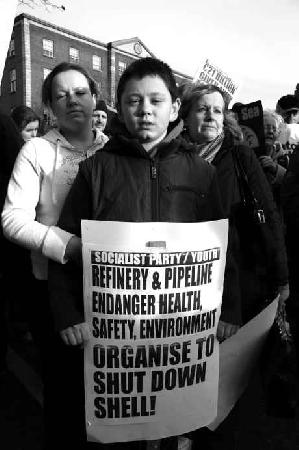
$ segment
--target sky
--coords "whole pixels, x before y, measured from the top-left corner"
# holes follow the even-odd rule
[[[65,6],[65,11],[37,7],[33,9],[25,6],[17,8],[17,13],[25,12],[60,26],[105,43],[137,36],[154,55],[168,63],[172,68],[193,77],[206,58],[228,74],[234,80],[238,82],[239,88],[233,100],[245,103],[262,99],[264,108],[274,108],[278,99],[283,95],[293,93],[299,78],[299,0],[152,0],[145,2],[134,0],[53,0],[56,4]]]

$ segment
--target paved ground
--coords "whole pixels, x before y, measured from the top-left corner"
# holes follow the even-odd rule
[[[42,450],[42,387],[39,375],[35,349],[33,343],[11,341],[8,356],[8,364],[9,370],[0,375],[0,450]],[[297,417],[293,419],[274,419],[261,414],[259,418],[260,427],[259,434],[261,444],[259,448],[251,443],[247,435],[238,450],[294,450],[299,449],[299,410]]]

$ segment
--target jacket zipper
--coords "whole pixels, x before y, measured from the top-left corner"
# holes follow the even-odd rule
[[[159,221],[159,198],[158,181],[159,183],[158,176],[158,170],[154,160],[151,160],[151,164],[150,168],[151,172],[151,180],[152,190],[151,188],[152,196],[152,220],[155,222]]]
[[[173,185],[169,185],[164,189],[169,192],[192,192],[198,196],[202,197],[203,199],[205,196],[205,194],[198,191],[197,191],[191,187],[183,185],[177,185],[179,186]]]

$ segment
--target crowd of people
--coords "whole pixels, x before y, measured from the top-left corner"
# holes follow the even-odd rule
[[[186,83],[178,88],[171,70],[167,64],[155,58],[142,58],[129,65],[120,78],[117,89],[117,115],[111,123],[108,136],[105,132],[109,112],[105,101],[101,99],[96,84],[85,69],[77,64],[61,63],[52,70],[43,83],[42,100],[55,119],[55,124],[43,135],[39,134],[40,118],[27,106],[15,107],[10,117],[0,115],[1,163],[2,254],[1,263],[2,289],[9,293],[1,305],[1,367],[5,367],[7,305],[23,300],[13,310],[21,310],[29,324],[28,330],[39,352],[44,391],[45,450],[55,448],[58,444],[66,448],[131,449],[239,449],[239,411],[248,407],[243,395],[223,423],[213,433],[206,426],[184,436],[167,438],[158,441],[105,444],[86,443],[83,348],[90,336],[90,329],[84,318],[82,288],[81,220],[144,222],[202,222],[229,218],[229,231],[221,313],[217,329],[219,343],[229,338],[263,309],[269,301],[279,296],[279,308],[286,306],[293,319],[295,340],[298,348],[298,300],[299,288],[296,268],[299,243],[296,231],[299,215],[297,205],[299,198],[299,161],[296,150],[299,139],[299,98],[289,94],[279,98],[276,111],[264,110],[264,143],[258,154],[246,145],[238,117],[229,107],[229,99],[224,91],[213,85]],[[263,243],[250,241],[257,220],[266,228],[267,239]],[[18,287],[13,280],[15,258],[22,258],[24,268]],[[248,211],[249,197],[258,207],[250,211],[257,216],[252,221]],[[152,191],[154,183],[157,198],[153,200]],[[259,377],[252,377],[254,384]]]

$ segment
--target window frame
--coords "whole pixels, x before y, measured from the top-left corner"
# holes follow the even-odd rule
[[[121,76],[124,71],[125,71],[127,67],[127,63],[123,61],[119,60],[118,63],[118,74]]]
[[[54,42],[52,39],[44,38],[42,40],[43,52],[43,56],[45,56],[49,58],[54,58]],[[51,43],[50,48],[48,48],[48,44]]]
[[[102,57],[98,55],[93,54],[92,57],[92,66],[93,70],[97,71],[101,71],[103,70],[102,67]],[[99,64],[95,64],[95,60],[96,58],[99,62]]]
[[[15,56],[15,41],[14,37],[11,37],[10,44],[9,42],[8,56],[10,57]]]
[[[78,49],[75,47],[69,47],[69,62],[73,63],[77,63],[77,65],[80,61],[80,58],[79,49]],[[75,51],[75,54],[77,51],[77,55],[75,58],[71,53],[71,51]]]
[[[10,89],[10,93],[15,93],[17,89],[17,73],[16,68],[12,68],[9,73]]]

